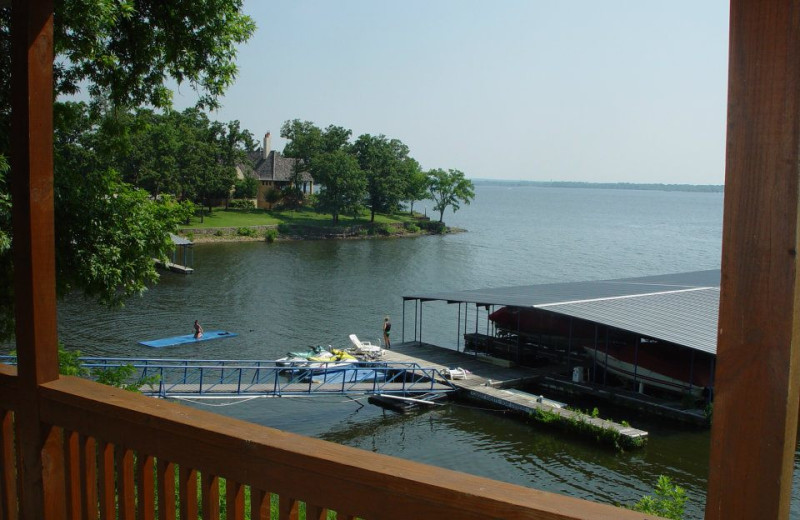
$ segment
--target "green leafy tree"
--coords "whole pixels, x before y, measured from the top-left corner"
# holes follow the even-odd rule
[[[373,223],[376,213],[392,213],[399,209],[401,200],[403,199],[405,187],[405,168],[407,164],[409,148],[397,139],[388,139],[385,135],[373,136],[365,134],[360,136],[353,145],[353,152],[358,160],[361,169],[365,172],[367,179],[367,202]]]
[[[55,64],[55,95],[74,94],[83,89],[93,98],[93,114],[86,108],[59,104],[54,108],[55,148],[55,192],[57,287],[60,295],[75,287],[105,303],[119,303],[124,297],[141,292],[156,276],[151,258],[164,257],[168,247],[167,232],[175,227],[175,200],[157,202],[122,178],[122,168],[105,160],[111,154],[126,156],[135,140],[127,133],[124,117],[105,117],[125,115],[126,108],[146,104],[162,109],[170,105],[171,93],[165,82],[171,79],[188,84],[199,93],[199,106],[216,107],[220,96],[236,76],[235,58],[237,46],[249,39],[255,28],[253,21],[242,13],[242,0],[210,0],[202,3],[153,0],[73,0],[56,3],[54,32]],[[8,171],[4,166],[0,168],[0,335],[6,337],[13,331],[13,273],[8,212]],[[8,157],[10,126],[10,89],[11,65],[10,2],[0,5],[0,157]]]
[[[247,176],[242,179],[237,179],[235,183],[234,194],[234,198],[247,199],[251,199],[257,196],[258,190],[258,180],[252,177]]]
[[[269,210],[271,210],[275,204],[281,200],[282,194],[280,190],[274,187],[269,187],[264,194],[264,200],[269,206]]]
[[[338,223],[340,214],[355,214],[359,209],[365,193],[366,183],[366,178],[356,159],[343,150],[336,151],[319,154],[312,160],[311,169],[313,176],[323,187],[317,196],[317,209],[322,212],[331,213],[334,224]]]
[[[311,122],[294,119],[283,123],[280,136],[288,140],[283,152],[284,156],[297,159],[292,169],[292,182],[295,188],[300,188],[303,173],[309,172],[312,158],[322,150],[323,138],[322,130]]]
[[[439,222],[443,222],[443,215],[447,207],[452,207],[454,212],[460,209],[460,203],[469,204],[474,198],[474,186],[472,182],[466,178],[463,172],[453,169],[446,171],[442,169],[433,169],[428,172],[430,197],[434,202],[434,209],[440,213]]]
[[[413,210],[414,202],[428,198],[429,180],[427,175],[421,168],[419,164],[416,160],[409,158],[404,164],[404,179],[405,177],[403,200],[409,204],[409,214],[413,216]]]

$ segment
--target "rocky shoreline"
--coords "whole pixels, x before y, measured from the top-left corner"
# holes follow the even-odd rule
[[[355,240],[401,238],[409,238],[430,235],[440,235],[466,232],[466,229],[446,227],[444,232],[435,232],[421,229],[415,232],[406,231],[394,232],[386,234],[375,234],[311,233],[293,233],[285,235],[279,234],[273,240],[274,242],[308,240]],[[226,230],[220,233],[220,229],[206,229],[201,230],[179,230],[179,235],[190,240],[196,244],[243,242],[260,242],[269,241],[263,233],[255,235],[247,235],[239,234],[234,230]]]

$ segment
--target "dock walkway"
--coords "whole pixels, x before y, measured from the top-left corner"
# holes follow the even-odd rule
[[[565,408],[559,407],[559,403],[531,394],[505,389],[529,382],[534,382],[544,377],[547,371],[543,369],[524,367],[507,367],[491,364],[493,360],[428,344],[412,343],[408,342],[394,346],[386,352],[382,359],[391,362],[416,363],[423,366],[434,368],[441,374],[446,373],[446,369],[463,368],[469,372],[464,379],[451,379],[451,383],[470,399],[489,403],[528,416],[541,412],[555,414],[565,421],[586,425],[589,429],[611,431],[623,438],[627,445],[640,445],[646,440],[648,432]]]

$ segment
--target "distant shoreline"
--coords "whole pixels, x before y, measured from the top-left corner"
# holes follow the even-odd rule
[[[526,186],[545,188],[619,189],[629,190],[654,191],[699,192],[706,193],[724,193],[724,185],[708,185],[645,183],[600,183],[569,181],[535,181],[513,180],[472,179],[473,185],[488,186],[521,187]]]

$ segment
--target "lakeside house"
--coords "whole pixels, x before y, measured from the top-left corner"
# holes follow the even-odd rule
[[[259,181],[255,203],[256,207],[263,209],[270,209],[271,204],[267,200],[267,193],[271,190],[281,190],[291,185],[293,170],[299,159],[285,157],[279,152],[271,149],[271,133],[267,132],[263,139],[262,148],[249,153],[250,164],[243,164],[237,165],[237,178],[242,179],[249,175]],[[314,178],[307,172],[302,172],[300,178],[302,183],[301,188],[304,195],[313,193]]]

